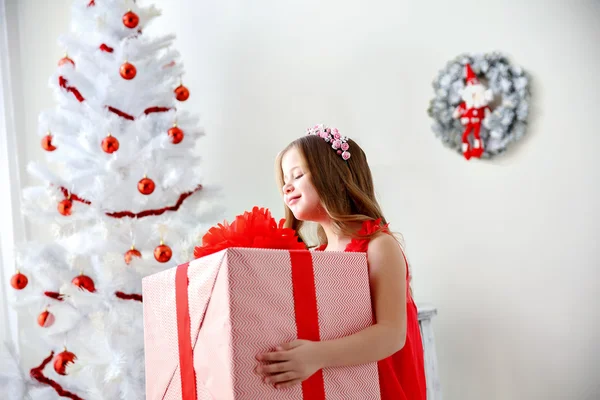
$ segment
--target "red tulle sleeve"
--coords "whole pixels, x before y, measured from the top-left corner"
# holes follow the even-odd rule
[[[389,228],[389,224],[382,225],[382,220],[383,219],[379,218],[375,220],[368,220],[363,222],[361,229],[357,233],[357,235],[362,236],[371,235],[378,232],[390,233]],[[353,238],[346,248],[346,251],[351,252],[366,252],[369,244],[370,238],[361,239],[359,238]]]
[[[226,221],[216,226],[209,229],[202,239],[202,245],[195,248],[193,257],[198,258],[215,253],[227,248],[236,247],[292,250],[293,249],[306,249],[305,243],[300,242],[295,231],[289,228],[283,228],[284,219],[280,220],[279,225],[271,215],[270,211],[265,208],[254,207],[251,212],[244,212],[244,214],[237,216],[234,221],[230,224]]]
[[[389,233],[389,223],[382,226],[382,218],[379,218],[375,220],[370,220],[364,221],[361,228],[358,232],[359,235],[370,235],[380,231],[385,233]]]

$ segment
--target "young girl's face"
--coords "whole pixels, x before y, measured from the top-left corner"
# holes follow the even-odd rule
[[[303,221],[312,221],[319,222],[325,214],[318,194],[310,179],[310,174],[301,154],[294,146],[283,155],[281,165],[284,179],[283,194],[283,199],[286,205],[290,208],[296,219]]]

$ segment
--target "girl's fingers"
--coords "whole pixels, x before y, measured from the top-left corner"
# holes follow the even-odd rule
[[[281,383],[276,384],[275,387],[278,389],[282,389],[291,387],[301,383],[301,380],[299,379],[295,379],[293,380]]]
[[[298,378],[296,373],[292,371],[288,371],[283,373],[272,375],[265,378],[265,382],[271,384],[275,384],[279,383],[279,384],[295,380]]]
[[[264,365],[257,367],[257,373],[268,374],[281,373],[289,371],[291,371],[291,363],[289,362],[280,362],[268,365]]]
[[[257,356],[257,359],[261,361],[287,361],[288,357],[286,354],[288,352],[271,352],[269,353],[264,353]]]

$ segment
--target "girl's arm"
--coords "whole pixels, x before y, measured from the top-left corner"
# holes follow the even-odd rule
[[[382,234],[371,240],[367,253],[370,271],[370,285],[376,320],[375,324],[355,334],[338,339],[320,342],[319,346],[322,359],[322,367],[330,367],[354,365],[378,361],[392,355],[404,346],[406,335],[406,279],[407,267],[398,243],[393,237],[387,234]]]

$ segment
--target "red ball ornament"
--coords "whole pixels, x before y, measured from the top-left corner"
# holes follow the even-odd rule
[[[185,101],[189,98],[190,94],[188,89],[184,86],[181,83],[174,91],[177,100],[180,101]]]
[[[120,66],[120,74],[124,79],[129,80],[135,78],[137,71],[134,65],[128,62],[126,62]]]
[[[74,278],[73,277],[72,284],[73,284],[81,289],[85,289],[89,292],[95,292],[95,286],[94,281],[88,276],[82,274],[84,273],[82,273]]]
[[[170,136],[172,144],[177,144],[181,142],[183,140],[184,136],[184,132],[178,127],[177,128],[177,124],[174,124],[173,127],[168,130],[168,135]]]
[[[54,362],[54,368],[57,373],[61,375],[66,375],[66,368],[68,364],[72,364],[77,358],[74,353],[70,352],[65,349],[64,351],[56,355]]]
[[[65,54],[65,56],[59,60],[58,65],[61,66],[65,65],[66,64],[71,64],[74,68],[75,64],[73,60],[69,58],[67,54]]]
[[[140,252],[133,246],[131,246],[131,249],[126,252],[124,257],[125,259],[126,264],[128,264],[129,265],[133,257],[141,258],[141,252]]]
[[[162,263],[166,263],[167,262],[171,259],[172,255],[172,251],[170,247],[166,245],[161,241],[161,244],[155,248],[154,252],[154,256],[157,261]]]
[[[109,133],[106,138],[104,138],[101,144],[103,151],[109,154],[113,153],[119,149],[119,141]]]
[[[52,136],[49,132],[47,135],[42,138],[41,143],[43,149],[49,152],[56,150],[56,148],[52,143]]]
[[[123,15],[122,20],[124,25],[128,28],[132,29],[136,27],[138,27],[137,26],[139,22],[139,16],[130,10],[128,10],[128,12]]]
[[[46,328],[52,326],[55,321],[55,318],[53,314],[46,310],[41,313],[38,316],[37,320],[39,325],[42,327]]]
[[[71,216],[73,203],[70,199],[64,199],[59,203],[57,208],[59,213],[64,216],[69,216],[70,214]]]
[[[14,289],[18,290],[22,290],[23,289],[27,286],[28,282],[28,278],[17,270],[15,275],[12,276],[11,281],[11,285]]]
[[[150,195],[155,189],[155,184],[153,180],[145,176],[145,177],[138,182],[138,188],[139,192],[145,195]]]

